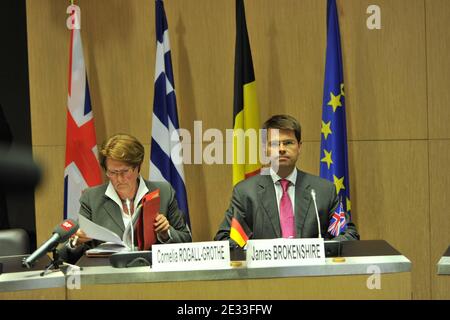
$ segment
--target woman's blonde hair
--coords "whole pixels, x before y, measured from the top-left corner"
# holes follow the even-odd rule
[[[109,158],[115,160],[124,162],[133,167],[140,167],[143,161],[145,152],[142,144],[133,136],[126,134],[119,133],[112,136],[106,140],[103,144],[99,154],[101,167],[106,170],[106,159]]]

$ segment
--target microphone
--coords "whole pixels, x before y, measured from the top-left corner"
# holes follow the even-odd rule
[[[311,195],[314,203],[316,216],[317,220],[318,228],[318,238],[320,239],[322,238],[321,233],[320,222],[319,215],[316,202],[316,194],[314,189],[311,190]]]
[[[127,197],[126,202],[126,203],[129,215],[130,220],[131,236],[131,251],[134,251],[134,227],[133,223],[132,214],[130,208],[130,201]]]
[[[4,146],[0,144],[0,191],[11,192],[22,192],[25,190],[33,190],[38,184],[42,175],[40,166],[33,160],[31,152],[22,147],[18,147],[13,149],[7,150]]]
[[[79,226],[77,222],[71,219],[66,219],[60,224],[56,226],[51,237],[35,251],[28,257],[23,259],[22,264],[23,267],[31,268],[38,259],[43,256],[48,252],[52,251],[58,244],[66,241],[78,230]]]

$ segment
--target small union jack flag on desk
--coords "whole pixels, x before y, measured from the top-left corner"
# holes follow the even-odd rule
[[[346,222],[345,213],[343,207],[342,200],[339,200],[339,205],[336,211],[332,214],[329,225],[328,232],[335,237],[345,231],[346,227]]]

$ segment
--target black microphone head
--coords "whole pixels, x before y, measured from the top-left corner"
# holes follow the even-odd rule
[[[70,238],[79,228],[79,226],[77,222],[71,219],[66,219],[60,224],[56,226],[53,232],[54,233],[58,234],[60,237],[59,242],[64,242]]]
[[[38,259],[43,256],[47,253],[55,249],[59,243],[64,242],[78,230],[79,226],[77,222],[71,219],[66,219],[60,224],[56,226],[53,232],[51,237],[29,256],[25,258],[22,263],[23,267],[31,268]]]
[[[3,145],[0,145],[0,191],[11,192],[22,192],[25,190],[33,190],[38,184],[42,175],[40,166],[34,161],[31,152],[21,147],[17,147],[8,151]]]

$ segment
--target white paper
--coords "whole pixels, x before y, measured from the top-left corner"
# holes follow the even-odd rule
[[[102,241],[107,242],[118,244],[127,248],[131,248],[131,225],[132,224],[128,223],[123,234],[123,238],[122,239],[115,233],[106,228],[99,225],[93,222],[82,215],[78,214],[79,220],[79,225],[81,230],[86,233],[86,236],[90,238]],[[143,205],[139,204],[132,216],[133,226],[135,226],[137,222],[142,206]]]
[[[120,244],[111,242],[106,242],[101,244],[95,248],[87,250],[86,254],[110,254],[123,251],[128,251],[130,250],[126,247]]]
[[[82,215],[78,215],[79,217],[79,225],[81,230],[85,233],[87,237],[98,240],[108,242],[119,244],[125,246],[124,242],[120,238],[117,234],[101,226],[96,224]]]
[[[276,239],[253,239],[248,241],[246,254],[247,268],[264,268],[286,266],[315,265],[321,265],[325,264],[325,255],[324,242],[323,238],[278,238]]]
[[[222,241],[215,241],[184,243],[162,244],[154,244],[152,247],[152,271],[178,271],[197,270],[230,269],[230,254],[229,241],[226,240]]]

